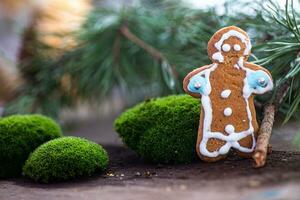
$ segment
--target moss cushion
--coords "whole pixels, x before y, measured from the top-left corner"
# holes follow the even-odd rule
[[[14,177],[21,175],[22,169],[23,166],[30,153],[34,151],[37,147],[44,143],[48,141],[62,136],[61,128],[55,121],[47,117],[40,115],[16,115],[7,117],[0,120],[0,178]]]
[[[200,104],[198,100],[187,95],[174,95],[166,97],[154,99],[143,102],[128,110],[121,114],[115,121],[115,129],[119,134],[125,144],[136,152],[143,158],[154,163],[187,163],[192,161],[196,156],[195,148],[199,121],[199,110]]]
[[[108,155],[106,151],[99,145],[95,143],[82,138],[74,137],[65,137],[50,141],[44,144],[39,147],[34,151],[26,162],[23,170],[23,174],[28,177],[36,181],[41,182],[46,182],[61,181],[90,176],[97,172],[101,172],[105,170],[108,164]]]

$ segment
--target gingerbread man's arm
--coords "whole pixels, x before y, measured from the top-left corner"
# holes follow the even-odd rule
[[[255,64],[249,62],[245,62],[245,67],[246,67],[252,70],[256,71],[261,70],[267,73],[271,79],[272,81],[272,77],[270,71],[265,68]]]
[[[260,66],[253,64],[254,63],[245,62],[245,67],[251,70],[251,73],[248,74],[249,77],[247,77],[249,86],[253,89],[253,93],[256,94],[262,94],[267,92],[273,89],[273,82],[272,77],[269,71],[266,69]]]
[[[205,65],[205,66],[198,68],[189,73],[184,79],[183,82],[183,88],[186,93],[196,98],[200,98],[201,96],[201,94],[197,92],[198,93],[190,91],[188,86],[189,86],[190,81],[194,76],[198,74],[204,70],[209,68],[210,67],[212,66],[210,65]]]

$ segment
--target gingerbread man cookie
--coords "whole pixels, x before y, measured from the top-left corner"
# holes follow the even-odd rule
[[[195,69],[186,76],[183,82],[184,91],[194,97],[201,98],[202,103],[196,150],[200,158],[203,160],[211,162],[225,158],[231,149],[235,149],[241,157],[249,157],[255,149],[258,130],[258,126],[254,104],[254,94],[262,94],[273,89],[273,84],[271,74],[267,70],[260,66],[247,62],[248,57],[251,49],[251,43],[249,37],[246,32],[235,26],[229,26],[221,29],[214,34],[208,43],[208,54],[213,64],[208,65]]]

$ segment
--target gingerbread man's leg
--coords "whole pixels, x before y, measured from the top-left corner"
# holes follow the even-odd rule
[[[203,127],[204,115],[204,111],[202,107],[201,109],[200,120],[198,132],[198,136],[197,140],[196,149],[197,153],[201,160],[203,160],[209,162],[215,162],[222,159],[226,158],[226,155],[220,155],[216,157],[210,157],[203,155],[200,151],[200,145],[203,138]],[[206,144],[206,149],[210,152],[218,151],[221,148],[226,144],[226,142],[218,139],[212,139],[212,138],[208,140]]]
[[[246,148],[251,149],[253,145],[253,137],[252,135],[248,135],[248,136],[242,139],[238,142],[242,148],[243,147]],[[237,154],[241,157],[246,158],[251,158],[253,153],[253,152],[248,153],[242,152],[237,150]]]
[[[252,134],[238,141],[238,142],[240,145],[240,146],[245,148],[250,149],[255,145],[257,137],[258,137],[259,126],[257,122],[255,109],[254,104],[254,97],[252,96],[248,98],[249,104],[249,109],[252,110],[251,115],[252,117],[251,124],[254,130],[253,131],[253,136]],[[253,152],[248,153],[239,151],[237,150],[239,156],[242,157],[247,158],[251,158],[253,153]],[[253,150],[254,152],[254,149]]]

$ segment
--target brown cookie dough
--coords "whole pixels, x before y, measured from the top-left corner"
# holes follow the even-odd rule
[[[246,32],[237,27],[232,26],[223,28],[215,33],[210,40],[207,48],[209,57],[214,64],[204,66],[196,69],[189,73],[185,78],[183,82],[183,87],[186,92],[196,98],[201,98],[202,105],[201,108],[200,120],[196,150],[201,159],[210,162],[216,161],[225,158],[230,149],[236,149],[240,156],[247,157],[251,156],[256,144],[258,126],[253,99],[255,94],[262,94],[272,89],[273,85],[271,75],[267,70],[257,65],[247,62],[251,47],[250,39]]]

